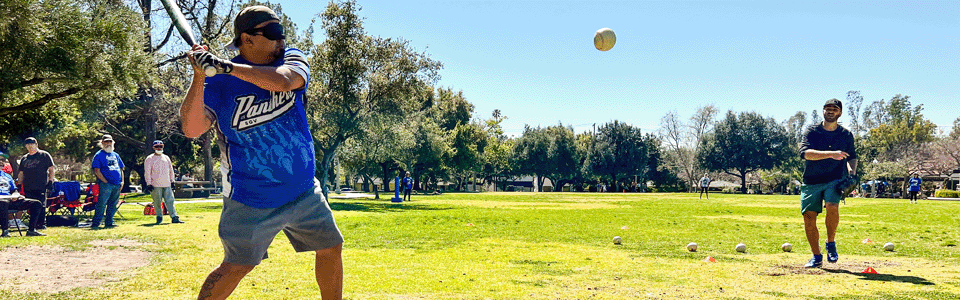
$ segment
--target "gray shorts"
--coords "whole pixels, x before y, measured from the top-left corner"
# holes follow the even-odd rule
[[[296,252],[317,251],[342,244],[344,240],[334,220],[331,209],[323,197],[321,189],[315,180],[314,188],[302,194],[295,200],[280,207],[263,209],[250,207],[225,197],[219,225],[219,235],[225,251],[224,262],[241,265],[256,265],[268,257],[267,251],[275,236],[282,230],[286,234]]]

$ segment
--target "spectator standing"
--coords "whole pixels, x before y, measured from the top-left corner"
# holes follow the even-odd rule
[[[914,173],[912,178],[909,181],[909,187],[910,199],[911,203],[916,204],[918,199],[918,195],[921,191],[921,187],[922,181],[918,174]]]
[[[705,193],[709,201],[709,192],[708,192],[711,181],[711,179],[709,178],[707,173],[704,173],[703,177],[699,180],[700,194],[700,199],[702,200]]]
[[[98,229],[102,221],[104,221],[104,228],[108,228],[115,227],[114,216],[117,210],[117,204],[121,187],[123,182],[123,171],[124,165],[119,154],[115,152],[114,140],[110,134],[104,134],[100,142],[101,149],[94,155],[91,166],[98,181],[99,189],[99,197],[97,202],[93,219],[91,223],[91,229]]]
[[[37,140],[33,137],[28,137],[24,142],[28,153],[22,156],[19,161],[18,176],[25,198],[34,199],[39,201],[43,207],[46,207],[47,190],[52,190],[53,186],[55,171],[55,165],[51,155],[47,152],[39,149]],[[46,228],[45,223],[45,215],[46,209],[41,211],[36,229],[41,230]]]
[[[174,205],[174,198],[172,190],[172,184],[174,181],[174,171],[171,160],[167,155],[163,154],[164,144],[162,140],[155,140],[153,144],[154,153],[147,156],[144,162],[144,175],[147,186],[147,192],[151,194],[155,210],[157,211],[156,224],[162,223],[163,215],[163,211],[161,203],[165,206],[171,218],[171,223],[184,223],[179,218]]]
[[[406,172],[405,176],[401,181],[403,188],[403,193],[404,201],[410,201],[411,194],[413,186],[413,180],[409,171],[407,172]]]

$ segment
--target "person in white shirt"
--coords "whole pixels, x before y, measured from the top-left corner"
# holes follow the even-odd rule
[[[174,172],[171,160],[168,156],[163,154],[164,143],[160,140],[153,141],[153,146],[155,153],[148,156],[144,162],[144,175],[147,185],[147,192],[151,193],[153,200],[154,207],[157,213],[156,224],[162,223],[163,215],[161,201],[162,199],[171,218],[171,223],[186,223],[179,219],[174,204],[175,201],[172,190],[172,184],[174,181]]]
[[[708,201],[709,199],[709,192],[708,192],[711,180],[708,176],[706,172],[700,180],[699,179],[700,191],[700,199],[703,199],[703,195],[706,194],[707,196]]]

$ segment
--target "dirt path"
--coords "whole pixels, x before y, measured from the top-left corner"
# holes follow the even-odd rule
[[[130,239],[121,239],[117,240],[100,240],[89,242],[96,247],[83,251],[66,251],[60,246],[42,246],[10,247],[0,250],[0,289],[18,292],[42,292],[53,293],[70,290],[79,287],[92,287],[119,279],[120,272],[147,265],[153,253],[137,249],[146,244]]]

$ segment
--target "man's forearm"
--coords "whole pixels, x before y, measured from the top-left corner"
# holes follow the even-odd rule
[[[230,75],[234,76],[240,79],[251,83],[261,88],[271,91],[283,92],[290,91],[303,87],[305,81],[300,75],[288,68],[283,66],[278,67],[262,66],[254,66],[242,64],[236,64]]]
[[[94,168],[94,173],[97,178],[102,182],[107,183],[107,181],[100,171],[99,168]]]
[[[831,155],[830,151],[825,151],[809,149],[804,152],[804,158],[807,160],[815,161],[819,160],[830,159]]]
[[[204,84],[205,76],[204,78],[201,72],[199,76],[195,75],[185,98],[181,105],[180,111],[182,128],[184,135],[190,138],[194,138],[198,137],[207,131],[213,123],[205,115],[203,102]]]

